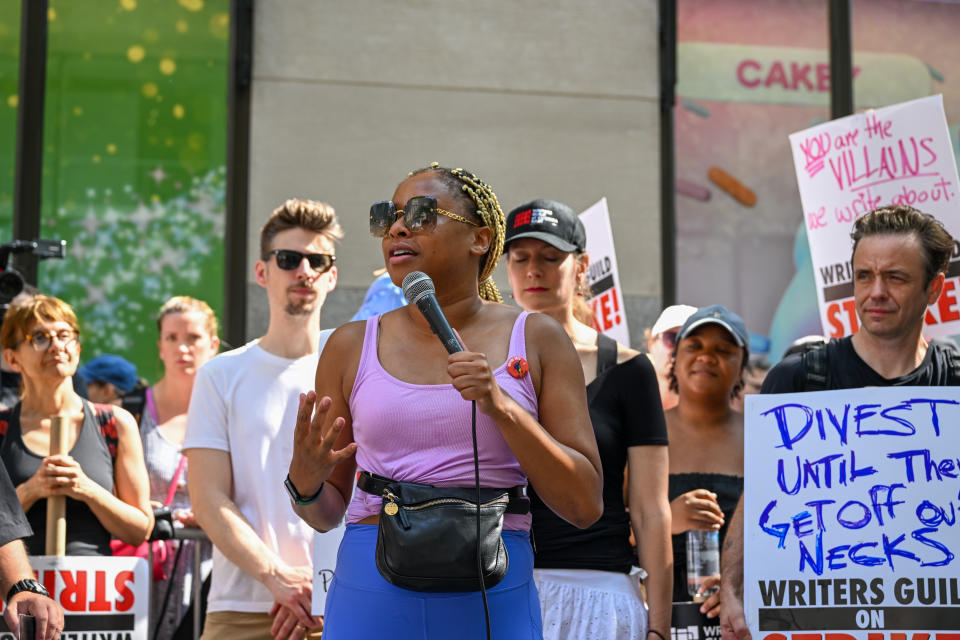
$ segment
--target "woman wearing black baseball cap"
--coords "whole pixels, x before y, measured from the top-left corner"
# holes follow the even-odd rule
[[[600,520],[586,530],[577,530],[552,512],[537,496],[534,482],[531,498],[536,549],[534,573],[540,595],[545,639],[663,638],[670,633],[671,595],[670,512],[667,497],[667,439],[656,374],[648,358],[597,332],[592,326],[592,314],[585,302],[587,265],[585,230],[578,216],[566,205],[550,200],[535,200],[515,208],[507,217],[505,245],[509,276],[514,298],[523,309],[548,314],[561,323],[576,347],[586,380],[589,410],[600,453],[604,477],[604,513]],[[648,574],[645,583],[650,617],[645,607],[629,539],[631,521],[637,538],[641,565]],[[624,467],[629,470],[628,504],[623,503]]]

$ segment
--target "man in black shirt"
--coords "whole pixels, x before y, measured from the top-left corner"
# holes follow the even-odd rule
[[[64,626],[63,610],[55,601],[46,596],[46,590],[34,579],[21,538],[31,536],[32,532],[5,467],[0,463],[0,593],[6,596],[5,621],[15,635],[19,634],[18,623],[19,614],[32,614],[36,620],[37,640],[53,640],[59,636]]]
[[[945,276],[955,244],[951,236],[935,218],[910,207],[899,205],[874,210],[854,222],[852,264],[855,303],[861,329],[854,335],[834,340],[814,351],[790,356],[774,367],[765,380],[761,393],[782,393],[875,386],[943,386],[960,384],[955,351],[942,343],[929,343],[921,336],[927,307],[937,301],[944,286]],[[741,498],[727,533],[722,556],[721,619],[724,640],[749,640],[751,635],[746,625],[743,608],[743,502]]]

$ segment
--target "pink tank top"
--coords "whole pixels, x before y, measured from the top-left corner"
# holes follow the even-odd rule
[[[358,469],[401,481],[416,482],[435,486],[470,487],[474,485],[474,470],[471,425],[471,403],[464,400],[451,384],[433,385],[416,385],[397,379],[383,369],[377,356],[378,315],[367,320],[363,349],[349,403],[353,421],[354,440],[358,445],[356,457]],[[527,483],[525,473],[495,424],[487,415],[477,410],[477,432],[481,487],[507,488]],[[505,362],[493,371],[497,382],[518,404],[538,419],[537,399],[529,373],[518,379],[510,375]],[[346,523],[355,523],[380,511],[381,498],[356,489],[346,512]],[[507,361],[516,356],[526,358],[524,329],[527,312],[518,315],[511,334]],[[504,529],[530,530],[531,515],[505,514]]]

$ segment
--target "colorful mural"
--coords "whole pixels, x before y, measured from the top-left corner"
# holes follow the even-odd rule
[[[51,0],[48,17],[49,35],[46,88],[41,236],[68,241],[66,259],[42,262],[38,287],[70,302],[77,311],[83,332],[84,360],[104,352],[119,353],[137,364],[142,376],[157,378],[155,311],[171,295],[191,295],[208,301],[218,313],[222,306],[227,82],[230,0],[117,0],[113,2],[84,3]],[[0,87],[0,147],[8,151],[0,168],[0,241],[10,240],[19,30],[19,0],[0,0]]]

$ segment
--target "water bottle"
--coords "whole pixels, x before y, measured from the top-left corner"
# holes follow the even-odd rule
[[[716,586],[704,592],[702,588],[705,578],[720,574],[719,539],[719,533],[715,530],[691,530],[686,532],[687,582],[688,593],[696,601],[701,601],[716,591],[720,587]]]

